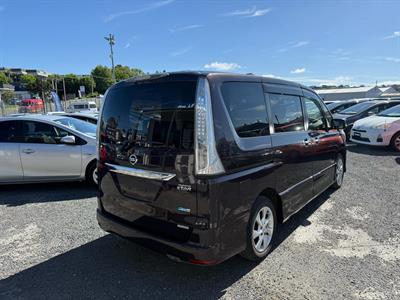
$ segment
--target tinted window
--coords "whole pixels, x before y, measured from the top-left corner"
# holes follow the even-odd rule
[[[222,93],[224,101],[234,127],[239,137],[250,137],[261,136],[269,134],[269,127],[267,111],[263,91],[261,84],[257,83],[233,82],[224,83],[222,87]]]
[[[101,137],[104,142],[117,143],[121,145],[118,156],[125,155],[131,147],[138,146],[148,148],[154,148],[167,147],[170,149],[193,150],[194,124],[194,109],[197,80],[189,80],[187,81],[150,82],[142,83],[132,83],[123,87],[114,88],[109,91],[105,100],[101,125],[104,136]]]
[[[308,118],[308,126],[309,130],[322,130],[327,128],[325,119],[324,114],[321,109],[317,100],[314,99],[304,98],[305,102],[305,105]]]
[[[270,101],[275,132],[282,132],[297,131],[304,130],[304,121],[301,104],[301,99],[297,96],[286,95],[276,94],[269,94]]]
[[[396,106],[390,108],[383,111],[378,114],[379,116],[394,117],[400,117],[400,107],[399,103],[396,103]]]
[[[351,115],[360,113],[375,105],[377,103],[373,102],[364,102],[352,106],[340,112],[342,114],[346,114]]]
[[[53,144],[57,143],[57,139],[58,135],[54,127],[48,124],[39,122],[29,121],[25,121],[23,128],[23,141],[27,143],[36,143]]]
[[[18,142],[19,138],[19,128],[20,122],[16,121],[6,121],[4,122],[0,122],[0,142],[10,143],[11,142]]]

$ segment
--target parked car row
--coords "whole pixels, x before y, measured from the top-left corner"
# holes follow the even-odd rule
[[[327,107],[335,118],[342,119],[346,124],[345,130],[347,140],[360,144],[379,146],[392,146],[395,151],[400,151],[400,100],[388,100],[355,99],[351,100],[330,102]]]

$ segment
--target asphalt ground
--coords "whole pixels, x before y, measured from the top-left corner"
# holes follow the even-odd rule
[[[0,187],[0,299],[69,299],[92,298],[100,299],[149,298],[173,298],[209,299],[223,297],[241,299],[400,299],[400,154],[387,149],[380,149],[349,145],[347,170],[343,187],[337,191],[327,191],[310,203],[282,226],[272,253],[261,263],[255,264],[236,257],[214,267],[200,267],[174,262],[162,255],[130,242],[104,232],[98,227],[95,216],[96,206],[96,191],[81,183],[69,183],[5,186]]]

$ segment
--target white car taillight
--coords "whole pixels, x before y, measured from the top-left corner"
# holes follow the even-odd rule
[[[195,158],[196,174],[201,175],[214,175],[224,173],[225,171],[217,152],[215,142],[213,118],[211,100],[209,84],[206,78],[201,77],[198,81],[196,94],[195,117]]]

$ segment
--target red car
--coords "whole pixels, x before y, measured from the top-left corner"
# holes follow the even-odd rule
[[[42,99],[24,99],[26,100],[22,100],[20,105],[19,112],[22,113],[34,113],[43,112],[44,107],[44,103]]]

